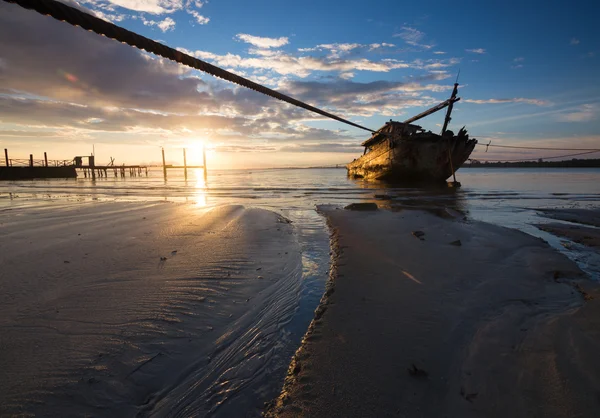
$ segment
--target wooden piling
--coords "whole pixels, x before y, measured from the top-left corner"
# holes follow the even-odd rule
[[[48,167],[48,161],[47,154],[45,151],[44,154],[45,167]]]
[[[168,179],[167,178],[167,172],[165,159],[165,155],[164,148],[162,148],[162,156],[163,170],[164,180]]]
[[[187,167],[186,154],[186,150],[184,147],[183,151],[184,167],[184,177],[186,181],[187,179]]]
[[[29,162],[29,166],[32,167],[33,167],[33,154],[30,154]]]
[[[204,144],[202,150],[203,160],[203,164],[204,178],[206,181],[207,177],[207,173],[206,158],[206,150]]]
[[[92,155],[88,157],[89,159],[89,165],[91,168],[92,179],[94,182],[96,178],[95,167],[95,156]]]
[[[6,167],[9,167],[9,162],[8,151],[6,148],[4,149],[5,157]]]

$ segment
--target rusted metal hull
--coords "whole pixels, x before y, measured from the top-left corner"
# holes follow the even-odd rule
[[[369,180],[382,180],[394,182],[444,182],[468,159],[477,142],[474,138],[469,140],[468,135],[442,137],[431,133],[411,135],[410,138],[387,139],[371,146],[368,153],[346,165],[349,177],[362,178]]]

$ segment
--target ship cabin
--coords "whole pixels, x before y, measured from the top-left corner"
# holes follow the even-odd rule
[[[413,135],[419,133],[424,132],[424,129],[420,126],[407,123],[394,121],[390,120],[381,128],[372,134],[372,136],[361,144],[365,149],[364,154],[370,152],[373,147],[386,139],[390,139],[392,141],[390,145],[393,147],[393,139],[399,137],[408,138]]]

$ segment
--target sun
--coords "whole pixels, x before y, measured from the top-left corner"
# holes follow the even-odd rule
[[[205,158],[206,142],[202,139],[197,139],[185,145],[187,160],[187,165],[192,166],[200,166],[204,164]]]

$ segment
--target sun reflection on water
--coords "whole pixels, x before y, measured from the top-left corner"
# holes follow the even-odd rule
[[[194,185],[194,192],[193,196],[195,201],[195,206],[202,207],[206,207],[208,203],[207,198],[207,184],[206,180],[204,176],[204,171],[201,169],[195,169],[193,171],[196,181]]]

